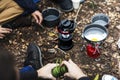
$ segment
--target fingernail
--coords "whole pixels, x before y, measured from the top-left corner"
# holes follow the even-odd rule
[[[3,37],[0,37],[0,39],[3,39]]]

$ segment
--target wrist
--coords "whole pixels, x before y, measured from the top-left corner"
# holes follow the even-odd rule
[[[81,75],[77,75],[76,78],[78,80],[83,77],[87,77],[87,75],[83,74],[79,74]]]
[[[37,70],[38,77],[42,77],[40,68],[39,70]]]

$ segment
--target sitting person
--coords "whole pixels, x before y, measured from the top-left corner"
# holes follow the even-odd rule
[[[30,26],[32,22],[32,21],[31,17],[28,17],[28,15],[33,15],[31,16],[35,19],[36,23],[41,24],[43,17],[42,19],[42,15],[38,9],[37,5],[36,4],[33,0],[0,0],[0,38],[4,38],[6,33],[10,33],[12,30],[13,29],[19,27]]]
[[[18,71],[18,70],[15,66],[15,60],[12,54],[11,54],[6,50],[4,50],[4,49],[0,47],[0,80],[37,80],[39,78],[49,79],[56,80],[56,78],[51,74],[51,70],[58,64],[52,63],[50,63],[44,66],[43,67],[42,61],[41,52],[38,46],[34,44],[31,44],[28,46],[27,53],[28,54],[26,59],[24,63],[24,67]],[[70,61],[63,61],[62,63],[68,68],[68,72],[64,74],[66,75],[64,76],[66,76],[77,79],[82,80],[89,80],[89,79],[81,70],[72,60],[68,60]]]
[[[36,23],[41,24],[41,23],[43,19],[42,15],[39,10],[38,5],[37,7],[36,3],[41,0],[0,0],[0,39],[5,37],[6,32],[7,33],[9,33],[13,30],[12,29],[19,27],[30,26],[32,24],[32,20],[30,16],[29,18],[28,15],[33,15],[31,16],[35,19]],[[73,10],[73,6],[71,0],[54,0],[53,2],[57,3],[61,8],[63,11],[68,12]],[[8,29],[9,28],[11,29]],[[2,31],[3,30],[5,31]]]

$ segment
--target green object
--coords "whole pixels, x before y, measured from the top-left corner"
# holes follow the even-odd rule
[[[97,74],[94,79],[95,80],[99,80],[99,74]]]
[[[52,69],[52,75],[57,78],[64,75],[64,73],[68,72],[67,68],[64,64],[63,66],[57,66]]]

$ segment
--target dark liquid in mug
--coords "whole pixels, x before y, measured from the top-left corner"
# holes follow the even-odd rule
[[[57,19],[57,16],[53,15],[49,15],[45,17],[45,20],[52,21]]]

